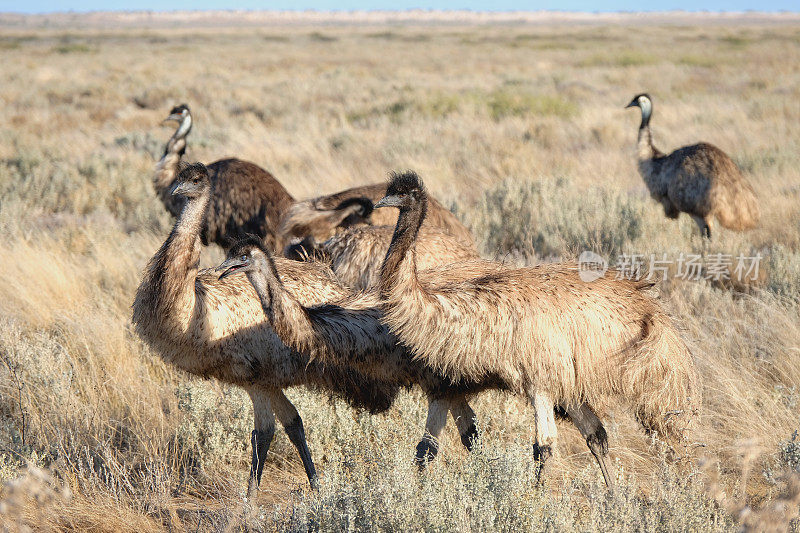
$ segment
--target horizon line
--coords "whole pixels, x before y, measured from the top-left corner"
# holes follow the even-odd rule
[[[270,9],[246,8],[175,9],[90,9],[84,10],[76,9],[45,11],[8,11],[0,9],[0,16],[10,15],[29,16],[90,14],[94,15],[111,14],[199,14],[222,13],[235,14],[256,13],[260,14],[325,15],[337,16],[355,14],[393,15],[414,14],[443,15],[523,15],[527,16],[538,15],[635,15],[639,14],[676,15],[685,14],[698,15],[761,15],[794,14],[800,13],[800,7],[796,9],[776,9],[772,10],[758,9],[657,9],[632,10],[612,9],[583,10],[579,9],[539,9],[535,10],[517,9],[472,9],[468,8],[450,9],[425,8],[383,9],[328,9],[306,8]]]

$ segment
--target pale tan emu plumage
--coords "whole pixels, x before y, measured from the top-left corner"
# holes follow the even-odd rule
[[[664,154],[654,146],[649,123],[652,113],[652,101],[647,94],[639,94],[626,107],[640,107],[642,116],[638,136],[637,154],[639,171],[645,182],[652,197],[661,203],[667,218],[676,219],[681,211],[689,214],[695,220],[703,236],[710,238],[712,218],[716,218],[723,227],[737,232],[754,228],[760,219],[760,210],[753,188],[729,156],[717,147],[707,143],[700,143],[680,148],[669,154]]]
[[[170,235],[148,264],[133,304],[133,320],[137,334],[165,361],[192,374],[240,386],[248,391],[254,404],[253,460],[250,479],[250,491],[254,490],[260,478],[264,460],[274,431],[276,415],[297,448],[312,484],[315,474],[299,414],[282,392],[285,387],[301,385],[339,394],[355,405],[378,411],[388,409],[398,391],[397,387],[366,378],[355,370],[320,361],[310,361],[308,356],[292,350],[280,341],[264,316],[258,296],[244,276],[221,280],[213,272],[197,270],[201,249],[200,234],[211,198],[211,185],[206,168],[198,164],[189,167],[181,173],[175,192],[188,197]],[[287,289],[306,305],[321,303],[346,294],[327,267],[282,259],[276,263]]]
[[[594,282],[581,281],[576,264],[550,264],[518,269],[487,268],[471,277],[449,275],[445,269],[438,278],[417,276],[415,240],[425,214],[426,194],[420,178],[412,172],[393,177],[385,198],[375,206],[398,206],[400,210],[397,226],[382,269],[380,291],[385,323],[419,360],[455,380],[499,379],[507,389],[529,397],[536,408],[536,444],[546,447],[545,459],[555,438],[552,404],[564,406],[577,426],[591,418],[594,427],[603,428],[592,411],[614,399],[628,406],[643,426],[676,443],[700,402],[696,371],[690,352],[661,306],[643,290],[645,284],[625,279],[614,279],[614,270]],[[591,447],[592,432],[581,430]],[[573,413],[580,406],[584,413]]]
[[[389,247],[394,228],[393,226],[355,226],[347,229],[321,243],[317,243],[313,238],[309,237],[297,244],[286,247],[285,256],[291,259],[302,259],[307,257],[327,263],[341,282],[354,290],[366,290],[377,285],[380,278],[380,269]],[[416,245],[418,270],[422,270],[466,260],[481,259],[474,244],[469,245],[438,229],[422,226]]]
[[[279,231],[279,241],[283,249],[295,240],[311,237],[316,241],[324,241],[333,235],[341,228],[365,224],[377,226],[387,225],[394,226],[397,218],[395,213],[388,211],[371,211],[372,204],[385,194],[387,184],[380,183],[352,188],[333,194],[303,201],[297,202],[288,209],[281,221]],[[435,228],[454,237],[466,246],[475,247],[474,239],[469,231],[458,219],[455,215],[433,198],[430,198],[429,215],[425,223],[427,228]],[[366,205],[370,208],[356,210],[355,199],[361,199],[361,203]]]
[[[463,444],[469,448],[475,435],[474,413],[467,403],[467,397],[488,388],[503,388],[500,383],[484,377],[479,382],[467,379],[452,380],[437,373],[420,361],[414,361],[410,353],[382,323],[379,301],[375,292],[350,292],[345,296],[331,299],[323,304],[310,306],[298,300],[282,281],[283,277],[269,253],[256,239],[251,238],[236,244],[229,250],[227,260],[218,268],[224,277],[244,271],[260,298],[264,312],[280,339],[295,350],[308,354],[312,361],[323,361],[339,366],[351,366],[362,374],[384,383],[392,383],[399,387],[420,386],[429,400],[429,412],[425,435],[417,448],[417,460],[423,463],[434,456],[438,448],[436,441],[448,411],[452,413],[461,434]],[[315,291],[316,276],[308,276],[308,290]],[[313,262],[297,264],[313,267]]]
[[[259,235],[271,249],[283,249],[277,247],[276,230],[283,214],[293,204],[294,199],[282,185],[268,172],[254,163],[233,158],[227,158],[207,165],[213,187],[211,203],[201,233],[201,240],[204,245],[215,243],[226,249],[235,241],[249,234]],[[178,217],[185,199],[171,195],[186,147],[186,138],[192,128],[193,120],[187,105],[174,107],[167,120],[177,121],[179,125],[167,144],[162,158],[157,164],[153,180],[155,190],[169,212]]]

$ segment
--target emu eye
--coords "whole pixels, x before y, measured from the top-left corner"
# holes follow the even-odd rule
[[[247,255],[245,255],[247,254],[243,255],[239,258],[243,261],[247,261]]]

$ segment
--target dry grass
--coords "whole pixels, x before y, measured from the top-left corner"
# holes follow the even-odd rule
[[[468,26],[304,26],[99,30],[9,28],[0,39],[0,220],[3,275],[0,281],[0,482],[0,528],[88,529],[100,531],[273,529],[432,530],[728,530],[754,523],[777,504],[798,511],[790,473],[799,474],[800,334],[800,133],[795,126],[800,120],[800,25],[765,21],[693,26],[683,18],[682,25],[627,26],[623,21],[604,24]],[[243,501],[251,411],[246,395],[235,389],[181,375],[147,351],[131,332],[129,307],[143,266],[165,236],[170,223],[149,185],[154,161],[170,131],[157,126],[172,105],[186,101],[196,116],[188,157],[206,162],[232,154],[268,167],[295,196],[304,197],[381,179],[391,169],[412,169],[473,228],[485,254],[523,261],[574,256],[588,246],[607,255],[693,252],[700,244],[690,220],[668,221],[647,195],[633,163],[637,116],[621,107],[644,89],[656,99],[653,126],[658,146],[666,150],[701,139],[718,144],[745,169],[762,201],[763,225],[747,235],[718,231],[712,251],[764,254],[767,271],[760,287],[745,297],[698,283],[663,283],[661,297],[682,322],[703,376],[705,406],[699,437],[704,465],[670,466],[622,411],[607,421],[622,490],[608,495],[581,437],[564,423],[552,474],[543,488],[533,483],[530,410],[518,399],[490,393],[475,400],[483,438],[478,454],[463,453],[455,429],[449,425],[438,462],[422,477],[412,469],[411,454],[423,424],[425,410],[418,393],[405,394],[388,414],[372,418],[302,390],[289,391],[305,420],[310,446],[323,475],[320,493],[308,493],[296,453],[282,433],[276,437],[258,499]],[[203,254],[205,265],[220,260],[218,249]]]

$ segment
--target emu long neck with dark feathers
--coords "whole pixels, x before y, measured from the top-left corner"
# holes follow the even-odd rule
[[[416,258],[415,243],[427,211],[427,194],[423,187],[419,187],[419,198],[406,207],[401,207],[396,227],[381,270],[380,290],[381,298],[385,299],[404,279],[404,284],[411,290],[417,286]]]
[[[253,254],[253,266],[246,273],[247,278],[253,286],[261,303],[264,312],[281,341],[298,351],[305,352],[313,351],[315,336],[314,324],[303,306],[291,295],[286,290],[280,279],[274,262],[265,249],[260,248],[260,253]]]
[[[172,196],[170,192],[177,181],[177,176],[182,157],[185,153],[187,144],[186,138],[192,127],[192,118],[187,107],[185,115],[180,119],[179,126],[170,138],[165,147],[162,157],[157,164],[153,180],[154,187],[161,201],[172,215],[177,216],[181,211],[184,199]]]
[[[244,270],[259,298],[265,315],[281,341],[295,350],[337,365],[351,366],[355,364],[362,371],[376,379],[397,379],[397,376],[387,375],[387,368],[393,367],[387,360],[398,353],[396,340],[380,322],[377,301],[364,295],[347,300],[347,305],[329,304],[305,307],[284,287],[274,262],[262,243],[255,240],[246,245],[251,251],[245,267],[236,257],[242,249],[239,243],[229,251],[229,258],[220,269],[229,265],[223,277],[233,269]]]
[[[169,236],[148,264],[143,281],[139,287],[133,307],[133,321],[140,328],[168,329],[172,331],[186,331],[190,323],[195,302],[195,285],[201,248],[200,233],[204,223],[211,196],[211,186],[206,182],[197,195],[187,199]],[[207,172],[204,166],[198,164],[188,168],[185,172]]]

